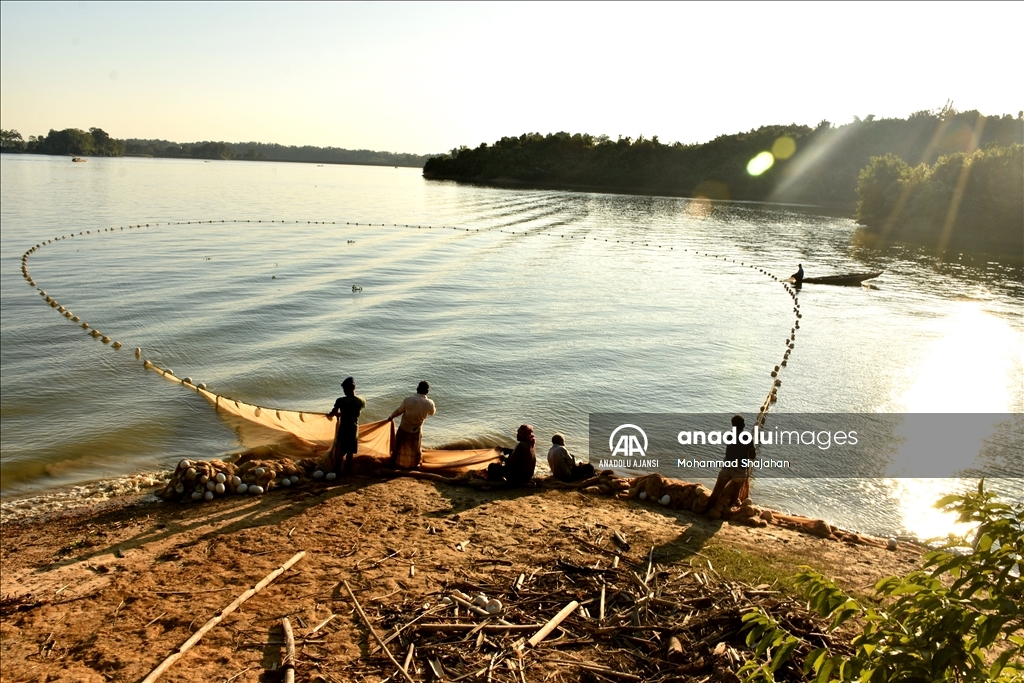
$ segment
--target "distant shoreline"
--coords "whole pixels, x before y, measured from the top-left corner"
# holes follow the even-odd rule
[[[421,165],[381,163],[349,161],[344,162],[334,161],[301,160],[279,159],[243,159],[239,158],[229,159],[204,159],[193,157],[167,157],[148,154],[125,153],[120,158],[171,159],[176,159],[196,161],[232,161],[266,163],[303,163],[308,164],[366,166],[404,168],[412,168],[421,169]],[[1,153],[22,156],[36,156],[69,157],[71,155],[27,152],[16,150],[4,149]],[[89,158],[93,155],[79,154],[83,158]],[[118,158],[120,157],[95,157],[99,158]]]

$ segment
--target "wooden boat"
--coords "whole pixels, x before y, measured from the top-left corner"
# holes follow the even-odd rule
[[[76,156],[72,157],[72,162],[87,162],[87,159]]]
[[[866,280],[872,279],[881,275],[883,271],[867,273],[856,273],[817,277],[805,277],[800,284],[822,284],[842,286],[856,286],[860,285]]]

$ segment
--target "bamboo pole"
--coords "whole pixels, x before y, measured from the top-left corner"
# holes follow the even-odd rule
[[[284,665],[285,672],[284,683],[294,683],[295,679],[295,672],[294,668],[295,658],[295,645],[294,636],[290,621],[287,617],[282,617],[282,626],[284,633],[286,648],[286,653]]]
[[[283,565],[269,574],[257,584],[240,595],[236,600],[226,607],[216,616],[211,619],[179,647],[178,651],[170,655],[149,674],[140,683],[153,683],[175,662],[180,658],[192,647],[210,630],[242,604],[261,590],[305,556],[305,551],[301,551],[295,555]]]
[[[398,668],[409,683],[416,683],[406,670],[400,665],[375,629],[363,610],[347,580],[342,581],[351,598],[357,611],[369,630],[393,664]]]
[[[531,647],[535,647],[542,641],[563,621],[579,606],[579,601],[573,600],[567,605],[554,617],[549,621],[533,636],[527,642]]]

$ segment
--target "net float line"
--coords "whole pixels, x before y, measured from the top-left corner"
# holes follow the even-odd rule
[[[782,357],[769,374],[773,381],[758,411],[755,425],[763,427],[769,410],[777,402],[779,390],[782,384],[779,376],[788,365],[790,357],[795,347],[796,332],[800,329],[801,312],[797,290],[789,284],[788,278],[780,278],[769,270],[753,264],[704,251],[682,248],[681,252],[723,261],[753,270],[777,283],[781,283],[792,300],[794,317],[790,335],[785,341],[785,348]],[[220,220],[172,221],[133,224],[77,232],[78,237],[121,232],[153,227],[185,226],[211,224],[272,224],[339,225],[365,227],[389,227],[386,223],[350,221],[325,221],[268,219],[218,219]],[[47,245],[73,238],[77,235],[73,232],[43,241],[27,249],[21,257],[21,271],[28,284],[36,288],[50,306],[56,309],[72,322],[79,323],[81,319],[37,286],[28,269],[29,257]],[[470,233],[495,232],[525,237],[540,237],[566,239],[567,233],[541,232],[537,230],[511,230],[504,228],[469,228],[445,225],[438,226],[391,223],[390,227],[408,229],[447,230]],[[617,240],[581,235],[579,240],[638,247],[664,249],[676,252],[674,245],[663,245],[643,240]],[[123,342],[115,340],[93,328],[88,334],[117,350],[123,347]],[[81,327],[88,331],[91,326],[86,322],[81,322]],[[141,358],[141,348],[136,346],[136,358]],[[568,239],[575,240],[577,236],[569,234]],[[347,240],[350,245],[355,240]]]

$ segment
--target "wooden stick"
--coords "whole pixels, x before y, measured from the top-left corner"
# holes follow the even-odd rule
[[[441,632],[450,631],[454,632],[467,631],[472,631],[480,626],[480,624],[464,623],[445,623],[441,624],[421,624],[417,630],[424,632]],[[539,624],[519,625],[488,624],[484,626],[483,631],[486,633],[502,633],[524,631],[531,631],[538,628]]]
[[[167,614],[167,612],[165,611],[145,625],[144,628],[147,628],[154,623]]]
[[[204,593],[221,592],[231,590],[227,586],[222,588],[193,591],[148,591],[151,593],[158,595],[191,595]]]
[[[487,617],[492,615],[484,609],[463,599],[456,595],[452,595],[451,598],[455,603],[464,607],[479,616]]]
[[[405,671],[408,675],[409,667],[413,658],[415,647],[414,643],[411,641],[408,650],[402,666],[403,671]]]
[[[393,664],[401,671],[405,679],[410,683],[416,683],[405,669],[403,669],[379,635],[366,615],[347,580],[342,581],[351,598],[359,614],[369,630]]]
[[[527,641],[531,647],[535,647],[542,641],[563,621],[579,606],[579,602],[574,600],[566,606],[554,617],[550,620],[533,636]]]
[[[600,596],[599,613],[599,621],[603,622],[605,618],[606,591],[606,585],[602,584]]]
[[[292,557],[283,565],[269,574],[257,584],[240,595],[236,600],[226,607],[216,616],[211,619],[179,647],[178,651],[170,655],[151,672],[141,683],[153,683],[175,662],[192,647],[210,630],[242,604],[265,587],[306,555],[306,551],[301,551]]]
[[[430,615],[437,613],[437,608],[435,608],[425,611],[402,626],[395,629],[388,637],[383,640],[385,644],[389,643],[393,640],[403,631],[424,617]],[[369,649],[368,654],[373,655],[380,649],[378,645],[375,644]]]
[[[332,613],[331,615],[312,629],[307,635],[307,637],[312,635],[316,633],[324,627],[334,619],[337,615],[336,613]]]
[[[253,667],[247,667],[233,676],[227,679],[225,679],[224,683],[230,683],[251,669]]]
[[[290,621],[287,617],[282,617],[282,626],[284,633],[286,649],[286,654],[284,663],[285,673],[284,679],[285,683],[294,683],[295,679],[294,663],[295,661],[295,645],[294,636]]]

